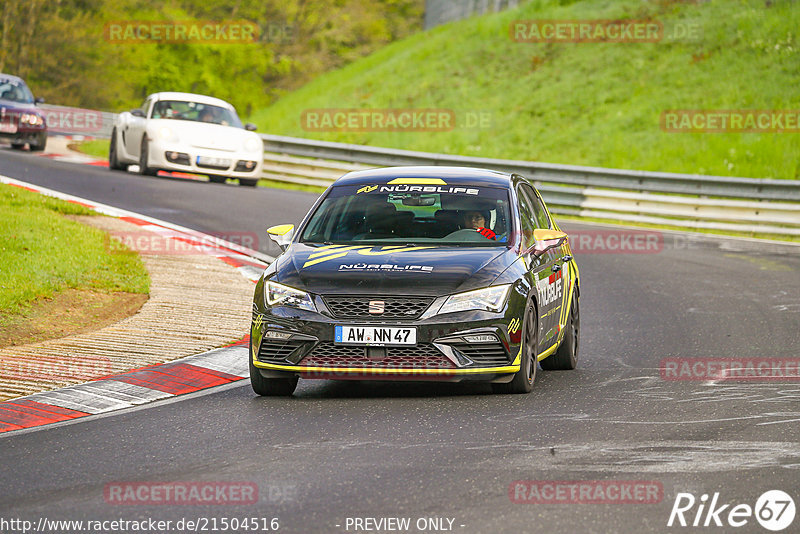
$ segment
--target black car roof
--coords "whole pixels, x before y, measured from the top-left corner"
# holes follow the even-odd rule
[[[510,187],[511,174],[485,169],[466,167],[429,166],[402,166],[400,167],[389,167],[350,172],[335,181],[333,185],[355,185],[379,183],[384,183],[395,178],[439,178],[445,181],[447,185],[464,185],[481,186]]]

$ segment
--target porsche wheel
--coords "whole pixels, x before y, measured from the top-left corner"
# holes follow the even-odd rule
[[[122,164],[119,162],[117,150],[117,134],[115,129],[112,130],[109,148],[109,169],[114,170],[127,170],[128,166],[127,164]]]
[[[144,138],[141,145],[139,161],[139,172],[141,175],[156,176],[158,171],[159,170],[148,167],[148,147],[147,140],[148,139]]]

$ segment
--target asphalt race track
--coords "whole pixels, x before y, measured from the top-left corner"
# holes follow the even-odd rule
[[[797,358],[800,345],[800,247],[659,232],[660,247],[640,253],[601,253],[599,249],[575,251],[582,277],[580,361],[575,372],[540,372],[532,395],[494,396],[486,385],[301,381],[293,399],[256,398],[246,381],[160,403],[69,424],[0,436],[0,515],[34,521],[47,520],[279,518],[279,532],[373,532],[364,518],[410,518],[410,532],[739,532],[767,532],[752,515],[740,529],[727,525],[729,511],[739,503],[753,507],[766,490],[784,490],[800,505],[800,379],[668,380],[660,368],[666,358]],[[50,160],[0,147],[0,174],[212,233],[258,232],[261,250],[275,255],[277,248],[266,243],[265,227],[280,223],[298,223],[317,195],[306,193],[142,176]],[[169,481],[244,482],[258,486],[258,503],[235,505],[117,505],[103,499],[108,483]],[[512,503],[515,480],[559,481],[643,481],[661,492],[655,503],[580,503],[568,497],[552,504]],[[718,505],[731,504],[719,517],[725,526],[693,527],[667,526],[678,493],[712,496],[718,492]],[[566,223],[565,231],[594,237],[631,232],[627,229]],[[699,509],[697,504],[684,514],[690,525]],[[785,532],[798,532],[799,518]]]

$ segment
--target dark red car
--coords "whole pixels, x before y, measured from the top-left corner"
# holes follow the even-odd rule
[[[37,103],[44,102],[41,98],[35,98],[23,80],[16,76],[0,73],[0,138],[10,139],[12,148],[21,149],[27,143],[32,151],[40,151],[45,149],[47,138],[47,125],[44,115],[36,107]]]

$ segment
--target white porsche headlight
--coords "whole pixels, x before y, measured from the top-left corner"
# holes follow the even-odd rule
[[[262,144],[258,138],[248,137],[245,142],[244,145],[245,150],[249,152],[259,152],[262,148]]]
[[[311,311],[317,311],[308,293],[268,280],[265,284],[265,301],[268,306],[283,305]]]
[[[439,311],[439,314],[471,310],[482,310],[495,312],[499,312],[503,307],[506,301],[511,285],[507,284],[505,285],[500,285],[453,295],[450,296]]]

